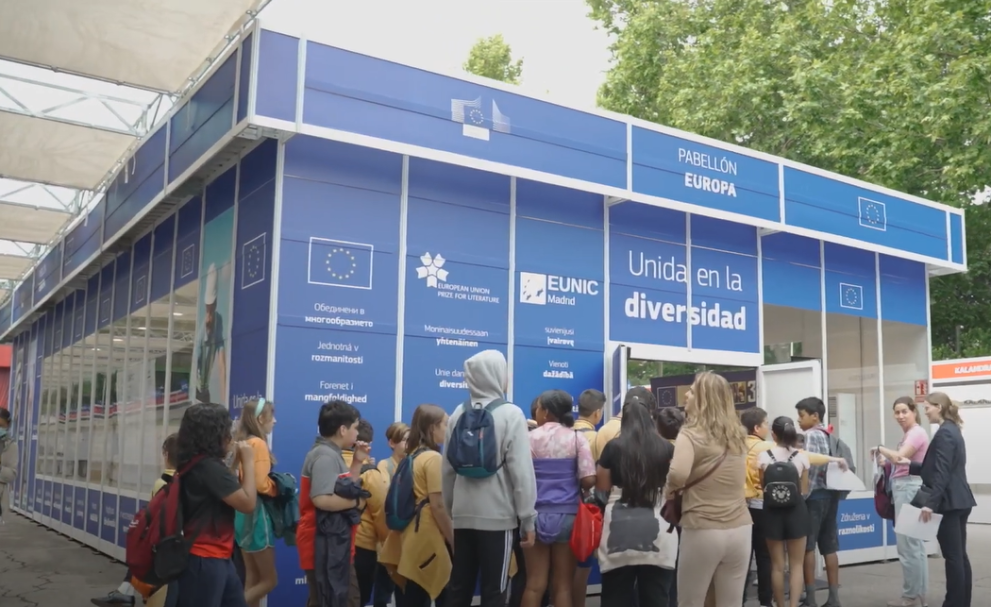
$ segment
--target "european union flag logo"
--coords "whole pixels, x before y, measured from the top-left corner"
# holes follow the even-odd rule
[[[308,284],[371,290],[372,286],[374,246],[370,244],[311,237],[309,241]]]
[[[840,308],[856,310],[863,310],[863,286],[857,285],[839,282],[840,294]]]
[[[242,290],[261,283],[265,281],[266,277],[265,271],[267,251],[267,233],[263,233],[246,242],[242,246],[242,275],[241,288]]]
[[[657,389],[657,393],[656,396],[659,406],[664,407],[672,407],[677,406],[677,387],[663,387]]]
[[[886,207],[885,203],[862,197],[858,197],[859,218],[859,222],[862,227],[873,229],[880,231],[886,231]]]
[[[144,303],[147,289],[147,275],[141,275],[136,278],[134,286],[134,290],[133,305],[139,305]]]
[[[180,278],[185,278],[191,275],[195,269],[195,244],[191,244],[184,248],[181,254]]]

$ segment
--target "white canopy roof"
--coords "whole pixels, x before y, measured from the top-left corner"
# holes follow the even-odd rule
[[[3,0],[0,4],[0,262],[0,299],[13,280],[20,278],[78,214],[97,201],[112,172],[133,145],[167,115],[174,102],[198,80],[244,26],[251,21],[270,0],[46,0]]]

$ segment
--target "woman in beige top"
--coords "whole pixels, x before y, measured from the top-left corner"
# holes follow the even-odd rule
[[[747,508],[742,480],[746,474],[746,451],[745,432],[737,417],[729,384],[722,376],[707,371],[699,373],[686,395],[686,422],[676,439],[675,451],[667,481],[666,493],[669,497],[684,490],[681,542],[677,581],[680,607],[703,607],[711,582],[715,595],[714,607],[739,607],[750,557],[752,521]]]

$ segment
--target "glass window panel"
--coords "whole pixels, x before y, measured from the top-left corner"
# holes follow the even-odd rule
[[[109,440],[108,435],[110,400],[108,373],[111,366],[111,353],[112,327],[108,326],[101,329],[88,339],[93,339],[94,345],[92,351],[94,371],[93,388],[93,412],[91,416],[91,428],[89,476],[90,483],[98,487],[105,484],[109,474]]]
[[[161,475],[164,463],[161,454],[161,446],[166,437],[165,415],[169,392],[166,388],[167,382],[167,368],[169,337],[169,325],[171,296],[166,296],[151,304],[148,322],[148,344],[146,358],[148,369],[149,388],[144,411],[143,424],[142,470],[140,496],[149,495],[156,479]]]
[[[882,440],[880,389],[878,377],[878,324],[876,320],[841,314],[826,313],[827,339],[827,354],[828,423],[833,425],[837,436],[850,447],[857,467],[857,474],[866,484],[870,483],[872,475],[872,463],[869,450]]]
[[[94,368],[96,337],[95,333],[83,338],[78,345],[81,370],[79,422],[79,442],[77,450],[76,479],[84,482],[89,480],[89,468],[92,449],[93,415]]]
[[[148,367],[145,363],[145,355],[148,329],[147,324],[148,307],[146,306],[131,314],[128,325],[127,356],[125,365],[124,394],[125,405],[119,410],[121,450],[121,490],[129,492],[137,492],[140,485],[142,454],[141,450],[142,436],[142,415],[146,401],[146,387],[154,384],[146,379]]]
[[[200,281],[196,280],[179,288],[174,294],[173,322],[170,338],[170,346],[172,350],[169,378],[169,388],[170,400],[167,415],[169,433],[177,432],[183,415],[191,402],[190,388],[190,380],[193,361],[193,347],[196,335],[197,301]]]
[[[884,383],[884,444],[889,447],[896,448],[903,435],[903,431],[893,417],[892,404],[898,398],[903,396],[914,397],[916,380],[928,380],[929,372],[928,334],[926,326],[882,320]],[[919,423],[929,432],[929,424],[920,402],[917,406]]]
[[[127,326],[128,318],[126,317],[112,323],[112,339],[110,345],[110,369],[108,377],[110,410],[108,414],[107,427],[107,459],[109,463],[105,487],[120,488],[122,465],[121,455],[123,432],[122,413],[126,406],[126,392],[125,388],[127,351]]]

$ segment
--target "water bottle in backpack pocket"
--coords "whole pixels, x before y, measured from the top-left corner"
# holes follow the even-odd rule
[[[474,407],[470,400],[463,404],[462,413],[456,423],[446,447],[448,461],[458,475],[473,478],[488,478],[495,474],[505,462],[501,459],[499,445],[495,431],[494,410],[508,401],[501,399],[496,399],[484,407]]]
[[[397,466],[386,495],[385,506],[386,526],[391,530],[403,532],[418,515],[421,508],[426,504],[428,500],[416,501],[413,472],[413,463],[416,457],[424,451],[418,450],[411,454],[406,456]]]
[[[800,486],[800,477],[797,466],[793,463],[793,459],[798,455],[799,451],[793,451],[786,461],[778,461],[770,449],[767,453],[772,463],[765,468],[764,473],[763,490],[764,494],[763,501],[764,509],[790,508],[798,505],[802,497]]]

